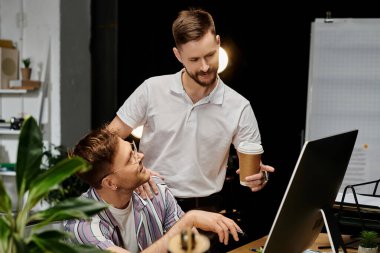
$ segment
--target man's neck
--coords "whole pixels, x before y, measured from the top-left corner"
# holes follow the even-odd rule
[[[128,206],[129,202],[131,199],[133,192],[127,192],[124,190],[115,190],[103,189],[99,189],[97,190],[96,190],[100,197],[106,202],[116,208],[120,209],[124,209]]]
[[[207,96],[211,93],[216,86],[218,81],[218,79],[216,79],[214,83],[208,86],[203,86],[199,84],[195,81],[184,71],[182,75],[182,84],[185,91],[194,103],[198,102],[198,101]]]

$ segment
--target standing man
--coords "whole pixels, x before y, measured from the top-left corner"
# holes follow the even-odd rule
[[[221,199],[218,193],[222,189],[226,174],[227,163],[231,142],[236,149],[241,142],[261,143],[259,128],[253,111],[249,101],[225,84],[218,75],[220,38],[216,33],[213,17],[208,12],[198,9],[193,9],[180,12],[172,26],[172,31],[175,43],[173,50],[175,56],[184,68],[175,74],[152,77],[143,82],[124,103],[118,111],[109,128],[115,130],[123,138],[128,137],[132,130],[140,125],[144,125],[143,135],[140,141],[140,150],[145,154],[145,164],[148,168],[164,177],[166,182],[184,211],[195,208],[200,208],[208,210],[219,211]],[[265,165],[261,165],[261,172],[247,177],[247,186],[253,191],[259,191],[266,183],[263,171],[273,172],[275,168]]]

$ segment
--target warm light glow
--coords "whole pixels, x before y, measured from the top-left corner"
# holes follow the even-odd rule
[[[220,73],[227,67],[228,63],[228,56],[225,50],[221,47],[219,49],[219,64],[218,73]]]
[[[131,133],[133,136],[139,139],[141,138],[143,131],[143,125],[140,126],[134,129]]]

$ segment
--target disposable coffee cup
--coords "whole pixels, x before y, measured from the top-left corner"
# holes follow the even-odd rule
[[[245,177],[255,174],[259,173],[260,169],[261,154],[264,152],[262,145],[256,143],[246,142],[242,142],[237,149],[240,154],[239,154],[240,184],[244,186],[247,186],[247,182],[245,181]]]

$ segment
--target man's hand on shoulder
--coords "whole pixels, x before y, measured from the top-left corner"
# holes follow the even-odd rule
[[[156,182],[154,181],[152,177],[155,176],[156,176],[164,180],[164,179],[159,173],[146,168],[146,169],[150,174],[151,175],[149,181],[140,186],[135,190],[143,199],[147,199],[149,197],[151,200],[154,196],[154,194],[156,195],[158,194],[158,190]]]

